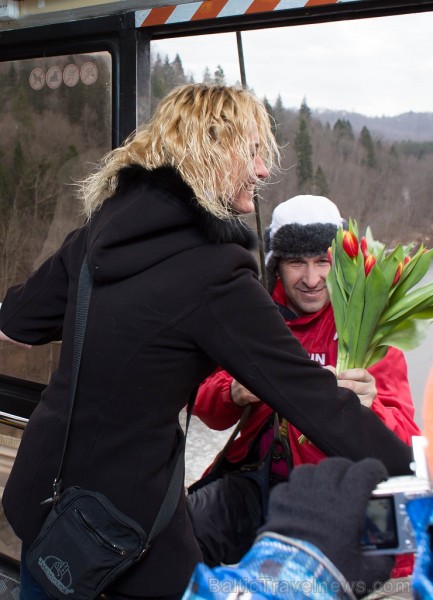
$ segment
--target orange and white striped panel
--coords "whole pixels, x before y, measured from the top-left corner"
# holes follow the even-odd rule
[[[165,25],[210,19],[284,10],[339,3],[355,2],[360,0],[203,0],[171,6],[164,6],[135,12],[136,27],[147,27]]]

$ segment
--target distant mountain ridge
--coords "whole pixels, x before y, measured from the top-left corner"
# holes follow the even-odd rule
[[[398,141],[409,140],[422,142],[423,141],[433,141],[433,113],[427,112],[416,113],[414,112],[408,112],[392,117],[387,116],[377,117],[369,117],[355,112],[345,111],[339,111],[324,109],[311,109],[312,115],[323,123],[329,123],[332,127],[338,119],[349,120],[355,133],[359,133],[365,125],[369,129],[370,133],[376,137],[392,141]]]

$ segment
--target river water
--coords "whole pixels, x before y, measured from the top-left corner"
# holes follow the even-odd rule
[[[204,470],[224,444],[230,435],[231,430],[221,432],[208,429],[198,418],[192,417],[188,436],[186,454],[186,480],[188,484],[200,477]],[[415,419],[418,425],[422,428],[422,403],[426,381],[430,368],[433,368],[433,326],[431,324],[427,337],[419,347],[405,353],[408,369],[408,376],[415,408]],[[422,285],[433,280],[433,266],[423,280]]]

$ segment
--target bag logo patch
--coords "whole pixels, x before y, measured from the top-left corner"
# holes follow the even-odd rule
[[[41,557],[38,558],[38,564],[51,583],[59,589],[59,591],[66,595],[69,594],[74,593],[74,589],[70,587],[72,583],[72,578],[68,563],[52,555],[50,555],[44,559]]]

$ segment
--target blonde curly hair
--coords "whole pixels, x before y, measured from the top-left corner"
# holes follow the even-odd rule
[[[106,199],[114,194],[117,185],[119,170],[126,166],[136,164],[150,170],[163,166],[172,166],[178,171],[183,179],[192,189],[198,202],[208,211],[219,218],[229,218],[234,215],[230,206],[237,191],[232,177],[233,165],[236,160],[237,171],[260,184],[260,179],[255,175],[251,144],[252,123],[256,122],[259,136],[259,153],[266,167],[270,171],[279,159],[279,152],[271,128],[269,117],[263,104],[248,90],[235,86],[210,85],[201,83],[183,85],[172,90],[159,104],[151,120],[128,138],[122,146],[108,153],[99,163],[98,170],[79,183],[85,214],[88,218]]]

